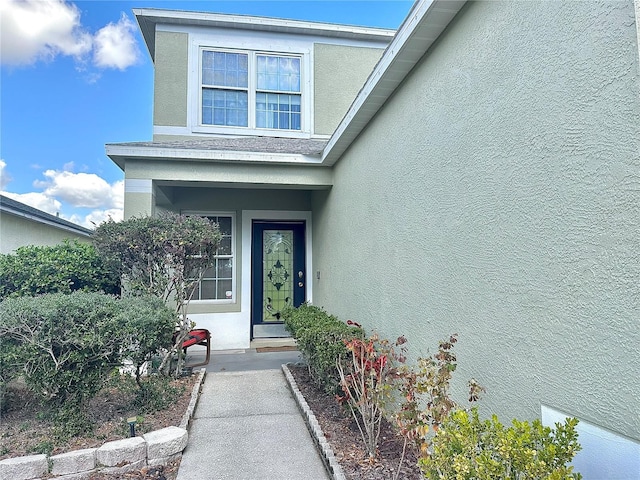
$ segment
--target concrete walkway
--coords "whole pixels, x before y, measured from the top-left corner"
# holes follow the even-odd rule
[[[207,368],[207,374],[200,399],[190,428],[188,445],[184,452],[177,479],[182,480],[230,479],[239,480],[325,480],[329,478],[313,441],[288,387],[279,365],[298,360],[298,352],[280,352],[258,353],[254,350],[232,353],[214,354]]]

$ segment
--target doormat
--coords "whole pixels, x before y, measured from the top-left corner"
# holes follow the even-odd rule
[[[259,353],[280,352],[291,351],[296,351],[298,350],[296,346],[275,346],[271,347],[260,347],[256,348],[256,352]]]

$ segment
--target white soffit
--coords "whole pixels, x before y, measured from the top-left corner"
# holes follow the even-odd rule
[[[418,0],[399,29],[395,37],[387,49],[326,146],[321,160],[324,165],[334,165],[349,146],[361,132],[430,47],[436,40],[463,6],[467,0]]]

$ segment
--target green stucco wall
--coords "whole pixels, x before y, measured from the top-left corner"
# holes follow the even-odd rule
[[[324,167],[310,167],[303,165],[285,165],[217,163],[193,161],[152,161],[143,160],[127,163],[126,170],[126,178],[178,181],[211,182],[262,186],[271,184],[301,188],[329,188],[332,183],[332,169]],[[125,211],[129,200],[127,193],[125,197]]]
[[[610,2],[492,2],[467,4],[429,54],[423,59],[335,167],[333,190],[314,193],[314,268],[322,275],[314,283],[314,302],[346,320],[353,319],[391,339],[405,333],[413,356],[434,352],[439,340],[459,332],[456,390],[463,400],[464,381],[474,376],[487,390],[480,408],[506,417],[539,417],[541,403],[640,441],[640,365],[638,358],[640,307],[640,83],[633,1]]]
[[[154,102],[154,108],[153,121],[154,125],[167,126],[187,126],[187,120],[188,44],[188,35],[184,33],[164,32],[156,31],[155,55]]]
[[[91,242],[90,238],[84,235],[73,234],[73,232],[45,224],[7,213],[0,213],[0,254],[5,254],[14,252],[17,248],[28,245],[49,246],[57,245],[61,243],[66,239],[73,241],[77,240],[81,242]]]
[[[315,134],[332,134],[362,87],[383,53],[384,49],[345,46],[316,43],[314,47],[314,94]]]

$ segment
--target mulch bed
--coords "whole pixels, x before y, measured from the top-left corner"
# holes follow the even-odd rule
[[[417,465],[417,455],[411,445],[407,445],[405,457],[398,475],[398,469],[404,442],[386,421],[382,425],[378,455],[375,461],[370,463],[363,447],[358,429],[348,410],[339,405],[335,399],[318,388],[310,378],[306,367],[288,366],[299,388],[316,417],[348,480],[391,480],[395,478],[402,480],[419,480],[423,478]],[[1,420],[0,445],[4,453],[0,459],[35,453],[34,449],[51,440],[50,426],[38,418],[38,406],[26,388],[19,388],[11,392]],[[52,454],[83,448],[97,447],[108,441],[126,437],[123,420],[136,413],[126,408],[128,399],[117,395],[107,389],[92,402],[92,417],[97,425],[94,436],[74,439],[64,444],[55,445]],[[178,380],[185,386],[183,395],[170,409],[144,416],[144,432],[179,424],[189,402],[192,385],[198,375]],[[88,480],[176,480],[180,461],[165,466],[149,467],[125,474],[111,475],[95,473]]]
[[[332,449],[346,476],[350,480],[391,480],[396,478],[404,444],[403,438],[396,433],[388,422],[382,422],[378,454],[374,462],[370,463],[364,449],[358,428],[349,411],[345,408],[339,405],[335,399],[317,387],[310,377],[307,367],[289,365],[289,369],[296,381],[297,385],[311,409],[314,413]],[[423,478],[417,464],[417,452],[411,445],[407,445],[405,455],[400,472],[397,476],[398,480],[418,480]]]

